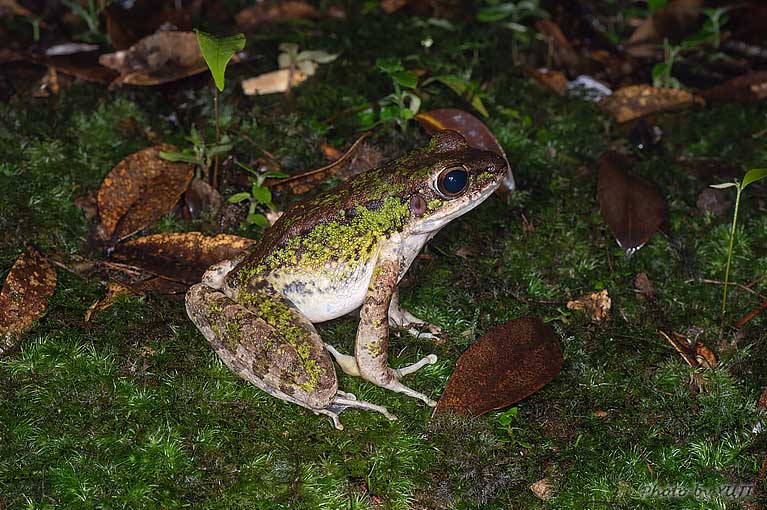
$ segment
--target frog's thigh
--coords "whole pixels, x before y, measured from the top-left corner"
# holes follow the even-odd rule
[[[249,304],[250,310],[230,299],[221,292],[199,283],[190,289],[186,297],[186,305],[188,314],[225,363],[240,376],[274,396],[309,408],[315,411],[327,408],[334,400],[337,390],[337,381],[332,363],[316,330],[298,311],[282,298],[273,294],[259,293],[255,302]]]
[[[437,339],[441,329],[439,326],[433,325],[415,316],[400,306],[398,289],[394,289],[388,311],[388,315],[389,325],[405,329],[414,337],[419,338]],[[422,331],[426,329],[429,331]]]

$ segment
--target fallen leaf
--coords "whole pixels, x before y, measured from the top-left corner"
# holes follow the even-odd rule
[[[156,293],[178,301],[183,301],[186,293],[190,285],[188,284],[171,280],[159,276],[136,282],[126,284],[133,293],[141,295],[152,293]]]
[[[57,95],[60,91],[60,86],[57,72],[54,67],[49,67],[46,73],[39,81],[36,86],[36,90],[32,93],[34,97],[48,97],[52,95]]]
[[[510,193],[516,186],[511,172],[512,168],[501,145],[496,138],[480,119],[465,111],[458,109],[445,108],[432,110],[416,115],[416,119],[424,130],[431,135],[440,130],[451,129],[461,134],[469,145],[477,149],[490,151],[502,156],[509,166],[510,171],[502,183],[503,190]]]
[[[634,287],[643,297],[649,301],[654,301],[655,299],[652,283],[646,273],[640,272],[635,275],[634,282]]]
[[[343,153],[331,145],[327,143],[323,143],[320,145],[320,149],[324,157],[331,162],[338,160],[342,157]]]
[[[23,52],[6,49],[0,49],[0,63],[22,61],[51,68],[61,73],[81,79],[85,81],[100,83],[109,83],[118,76],[115,72],[102,66],[98,62],[98,54],[92,51],[50,56],[27,52]]]
[[[243,31],[247,31],[252,30],[263,24],[285,22],[299,19],[318,20],[321,16],[321,12],[314,6],[306,2],[298,0],[268,0],[256,4],[241,11],[235,16],[235,21],[238,28]]]
[[[641,58],[653,57],[658,51],[665,38],[675,41],[680,41],[689,35],[696,29],[703,4],[703,0],[672,0],[667,6],[657,11],[643,21],[626,41],[624,45],[628,54],[634,57]]]
[[[246,79],[241,82],[242,90],[245,95],[263,95],[286,92],[291,88],[305,81],[309,77],[305,73],[297,69],[292,70],[288,69],[282,69],[270,72],[252,78]]]
[[[757,103],[767,98],[767,71],[760,71],[731,79],[722,84],[700,93],[700,94],[707,102],[718,103],[724,102],[751,103]]]
[[[159,2],[155,0],[132,0],[128,2],[109,2],[103,13],[105,21],[106,32],[113,48],[117,50],[125,50],[142,38],[154,33],[163,26],[172,26],[181,31],[188,31],[193,28],[195,19],[199,19],[203,0],[184,1],[183,8],[178,8],[177,2]]]
[[[456,367],[435,410],[439,413],[449,412],[461,415],[480,415],[495,409],[506,407],[534,393],[552,380],[562,368],[563,358],[558,338],[551,327],[534,317],[524,317],[494,327],[461,355],[456,363]]]
[[[371,134],[368,132],[363,133],[341,157],[329,164],[319,168],[297,175],[273,181],[268,184],[270,188],[276,191],[282,191],[288,189],[294,194],[303,194],[315,188],[329,179],[342,173],[347,177],[369,168],[360,168],[360,161],[355,166],[355,155],[363,149],[363,141]],[[349,172],[344,170],[354,166],[357,171]]]
[[[28,9],[20,5],[14,0],[0,0],[0,18],[2,18],[9,15],[14,16],[18,16],[30,18],[34,18],[34,14]]]
[[[555,71],[544,69],[539,69],[529,66],[523,66],[522,71],[529,77],[546,89],[560,96],[564,96],[567,92],[568,85],[568,81],[565,75],[560,71]]]
[[[529,488],[535,496],[543,501],[548,501],[554,494],[554,487],[551,481],[547,478],[544,478],[532,484]]]
[[[84,321],[89,323],[94,314],[105,310],[112,306],[119,296],[134,294],[129,288],[117,282],[110,282],[108,285],[108,291],[106,296],[92,304],[85,313]]]
[[[568,301],[567,308],[573,310],[581,310],[587,312],[593,322],[601,322],[607,318],[611,305],[611,300],[606,289],[600,291],[584,295],[575,300]]]
[[[540,32],[549,47],[549,51],[558,66],[567,70],[571,76],[576,76],[581,73],[583,66],[581,57],[557,24],[546,18],[540,19],[535,22],[536,29]]]
[[[698,340],[692,340],[677,332],[672,332],[668,334],[662,330],[658,330],[662,337],[668,341],[683,358],[690,367],[696,368],[700,367],[707,368],[711,368],[715,366],[717,362],[716,357],[710,349]]]
[[[100,223],[97,228],[97,237],[103,241],[117,242],[145,227],[171,211],[187,188],[194,175],[194,168],[191,164],[167,161],[159,156],[160,151],[171,152],[178,150],[172,145],[161,144],[129,155],[114,167],[105,178],[97,195]]]
[[[750,311],[742,317],[734,324],[736,328],[741,328],[745,326],[749,322],[765,310],[767,310],[767,299],[761,303],[755,308]]]
[[[19,256],[12,267],[6,279],[0,292],[0,357],[7,353],[15,344],[19,337],[31,328],[34,322],[44,315],[48,302],[56,287],[57,278],[56,273],[51,264],[45,257],[32,247],[27,247],[26,251]]]
[[[131,240],[118,246],[112,255],[113,260],[138,267],[151,274],[175,281],[191,285],[199,282],[204,272],[213,264],[242,255],[256,242],[250,239],[226,234],[219,234],[213,237],[204,235],[198,232],[172,233],[150,235]]]
[[[101,55],[98,63],[119,73],[119,77],[113,81],[112,85],[124,84],[142,86],[151,86],[179,80],[203,72],[208,69],[199,48],[196,36],[193,32],[171,31],[161,31],[143,38],[128,49]],[[236,54],[231,61],[238,62]]]
[[[621,248],[629,252],[635,251],[647,243],[663,222],[667,208],[665,199],[659,189],[652,183],[627,171],[629,164],[626,158],[614,152],[607,152],[600,158],[597,191],[599,204],[602,215]]]
[[[668,88],[657,88],[646,85],[631,85],[617,90],[611,95],[604,98],[600,103],[603,109],[612,115],[620,124],[651,114],[686,108],[696,104],[701,104],[702,100],[688,91]]]
[[[184,201],[190,216],[194,218],[200,217],[205,211],[209,210],[215,213],[219,210],[222,204],[222,199],[220,193],[203,179],[194,178],[184,194]]]

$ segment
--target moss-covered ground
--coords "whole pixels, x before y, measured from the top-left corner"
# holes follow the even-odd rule
[[[430,420],[430,410],[416,401],[340,374],[340,387],[366,400],[385,405],[401,419],[392,423],[376,413],[349,411],[342,416],[346,431],[336,431],[327,420],[264,394],[230,373],[187,318],[182,304],[156,295],[122,299],[87,323],[82,319],[89,306],[105,294],[103,283],[62,270],[46,316],[21,340],[19,352],[0,360],[0,508],[404,509],[409,508],[759,508],[759,501],[696,497],[653,499],[641,495],[644,486],[702,488],[754,483],[767,451],[767,434],[752,431],[767,416],[755,405],[767,381],[767,312],[738,332],[728,329],[719,341],[720,286],[703,280],[722,280],[731,217],[699,213],[696,195],[717,178],[703,180],[687,175],[677,157],[716,157],[741,170],[767,164],[767,105],[701,107],[657,118],[664,135],[660,145],[647,152],[634,151],[624,131],[590,102],[547,94],[509,64],[504,33],[373,13],[345,21],[323,21],[311,30],[291,25],[252,36],[248,50],[264,57],[232,69],[222,101],[225,126],[237,142],[233,153],[246,162],[259,154],[235,132],[244,132],[292,172],[325,164],[317,148],[323,141],[345,148],[356,136],[355,115],[332,116],[373,102],[391,92],[391,80],[373,66],[376,57],[389,56],[434,72],[467,73],[487,86],[481,97],[492,114],[486,121],[509,154],[519,187],[508,204],[495,196],[440,232],[411,270],[401,297],[411,312],[443,327],[449,340],[440,346],[402,334],[392,336],[390,352],[395,367],[435,352],[440,361],[410,377],[412,387],[438,398],[459,354],[492,326],[528,314],[544,318],[560,334],[566,362],[560,375],[541,391],[517,404],[518,412],[509,427],[499,425],[499,411],[474,419]],[[210,87],[205,77],[154,89],[116,89],[77,82],[47,100],[20,95],[0,107],[0,279],[4,277],[27,241],[63,263],[87,248],[88,224],[73,200],[97,189],[104,175],[127,154],[148,146],[146,127],[164,141],[180,144],[192,123],[212,134]],[[635,172],[657,183],[669,201],[668,226],[630,258],[618,247],[602,219],[596,200],[595,161],[606,148],[618,146],[637,152]],[[343,54],[287,97],[245,98],[236,87],[237,79],[272,69],[280,41]],[[764,186],[755,185],[744,194],[731,277],[767,295],[767,204]],[[653,312],[633,288],[633,277],[646,272],[672,329],[702,339],[722,361],[714,370],[693,369],[659,336]],[[610,319],[599,326],[565,307],[566,300],[605,287],[614,301]],[[405,133],[391,124],[378,129],[373,139],[385,148],[421,145],[427,137],[412,123]],[[350,351],[357,323],[350,316],[319,327],[328,342]],[[735,287],[729,304],[729,324],[757,305],[763,298]],[[427,98],[424,108],[469,106],[447,90]],[[553,498],[541,502],[527,487],[544,477],[552,481]],[[210,225],[168,218],[156,230],[208,229]],[[168,121],[175,112],[182,128]]]

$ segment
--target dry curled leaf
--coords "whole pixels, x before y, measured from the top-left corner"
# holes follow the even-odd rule
[[[146,86],[151,86],[174,81],[203,72],[208,69],[200,51],[195,33],[178,31],[167,31],[156,33],[143,38],[128,49],[99,56],[99,63],[118,72],[120,76],[112,82],[112,85],[123,84]],[[237,54],[230,62],[238,62]]]
[[[529,488],[535,496],[543,501],[549,500],[554,494],[554,485],[548,478],[544,478],[532,484]]]
[[[622,123],[652,114],[685,108],[704,102],[688,91],[668,88],[657,88],[646,85],[631,85],[617,90],[611,95],[604,98],[600,103],[602,107],[615,118],[617,122]]]
[[[479,149],[493,152],[503,157],[509,165],[510,172],[508,176],[502,183],[502,188],[506,193],[511,191],[516,187],[511,172],[511,166],[502,147],[496,138],[485,124],[475,116],[465,111],[458,109],[447,108],[443,109],[436,109],[416,115],[416,119],[419,123],[430,135],[438,131],[448,129],[456,131],[462,135],[470,146]]]
[[[370,168],[369,163],[356,157],[366,148],[363,142],[371,133],[366,132],[361,135],[341,157],[329,164],[319,168],[293,176],[273,181],[269,185],[273,190],[280,191],[288,189],[294,194],[303,194],[315,188],[332,177],[337,176],[348,177]],[[377,164],[381,160],[373,162]]]
[[[601,322],[607,318],[611,307],[611,300],[606,289],[600,291],[584,295],[575,300],[568,301],[567,308],[573,310],[580,310],[585,311],[594,322]]]
[[[495,409],[506,407],[534,393],[552,380],[560,372],[563,362],[563,357],[557,336],[551,327],[543,323],[541,319],[533,317],[524,317],[494,327],[461,355],[456,363],[456,367],[438,404],[435,412],[447,412],[464,415],[480,415]]]
[[[536,28],[541,34],[548,45],[550,52],[558,66],[566,69],[573,76],[579,75],[583,66],[581,57],[557,24],[546,18],[537,20],[535,24]]]
[[[554,93],[560,96],[564,96],[567,93],[568,81],[565,75],[560,71],[543,69],[539,69],[529,66],[523,66],[522,70],[526,75],[545,88]]]
[[[722,84],[700,93],[701,96],[708,102],[725,102],[754,103],[759,102],[767,98],[767,71],[760,71],[731,79]]]
[[[716,357],[710,349],[697,339],[690,339],[679,333],[675,332],[667,333],[662,330],[658,330],[662,337],[668,341],[683,358],[688,365],[694,368],[700,367],[707,368],[711,368],[715,366],[717,362]]]
[[[97,235],[100,240],[105,241],[117,242],[147,226],[172,210],[188,186],[194,175],[194,168],[186,163],[171,162],[161,158],[159,154],[162,151],[172,152],[177,150],[174,146],[163,144],[138,151],[128,156],[115,166],[104,179],[97,195],[97,200],[100,222],[97,228]]]
[[[672,0],[668,5],[649,16],[642,22],[627,40],[625,44],[627,54],[637,58],[650,57],[654,56],[665,39],[680,40],[693,32],[697,26],[704,0]]]
[[[214,236],[206,236],[198,232],[182,233],[155,234],[138,238],[119,245],[113,253],[113,260],[138,267],[147,272],[171,280],[191,285],[199,282],[204,272],[213,264],[240,256],[254,244],[253,240],[233,235],[221,234]]]
[[[635,251],[645,244],[658,229],[664,220],[666,212],[666,201],[659,189],[652,183],[627,171],[629,164],[626,158],[614,152],[607,152],[600,159],[597,191],[599,204],[602,215],[621,248],[630,252]]]
[[[271,23],[279,23],[299,19],[306,19],[315,20],[321,17],[320,11],[312,5],[306,2],[299,0],[269,0],[257,3],[240,11],[235,17],[235,21],[238,28],[243,31],[249,31],[254,29],[261,25]]]
[[[20,255],[12,267],[0,292],[0,357],[14,346],[17,339],[32,327],[34,322],[45,313],[49,299],[55,290],[57,279],[56,273],[51,264],[45,257],[32,247],[28,247],[26,251]]]
[[[246,79],[241,82],[242,90],[245,95],[265,95],[286,92],[297,85],[305,81],[309,77],[305,73],[297,69],[291,70],[286,68],[270,72],[251,78]]]
[[[108,291],[106,296],[92,304],[85,313],[84,320],[85,322],[89,322],[95,313],[100,312],[107,309],[113,305],[119,296],[134,294],[130,289],[118,282],[110,282],[107,289]]]

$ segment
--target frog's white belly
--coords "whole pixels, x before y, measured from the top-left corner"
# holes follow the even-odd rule
[[[284,297],[294,304],[307,319],[314,323],[334,319],[354,311],[362,305],[380,255],[397,256],[400,262],[400,280],[423,246],[435,233],[408,235],[404,241],[398,233],[383,242],[364,264],[360,264],[353,268],[342,262],[328,263],[320,271],[308,272],[284,270],[272,275],[269,279],[270,283],[281,292]]]

